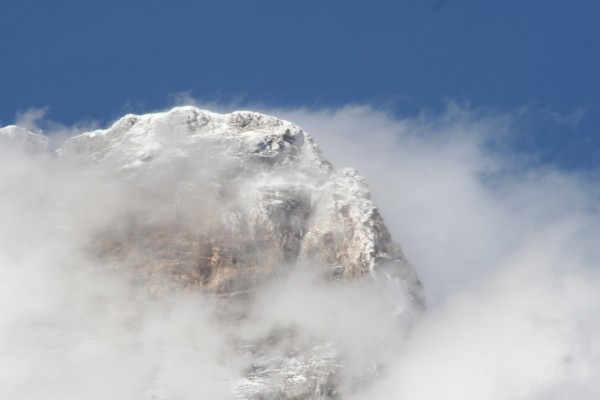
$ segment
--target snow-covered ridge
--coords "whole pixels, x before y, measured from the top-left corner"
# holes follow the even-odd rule
[[[218,114],[193,107],[187,106],[175,108],[167,112],[139,115],[127,115],[115,122],[110,128],[81,134],[68,140],[60,150],[61,154],[67,156],[81,155],[96,160],[111,158],[122,163],[121,167],[136,167],[154,158],[184,157],[192,155],[202,146],[212,146],[214,150],[221,149],[226,157],[243,157],[268,161],[275,167],[301,161],[304,166],[328,171],[330,167],[322,157],[312,139],[295,124],[258,113],[246,111],[239,111],[228,114]]]
[[[43,135],[34,133],[24,128],[13,125],[0,128],[0,144],[19,147],[26,151],[36,153],[40,153],[48,151],[49,147],[49,141],[47,137]]]

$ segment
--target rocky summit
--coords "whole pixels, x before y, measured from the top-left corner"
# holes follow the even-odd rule
[[[315,271],[322,281],[337,285],[364,279],[375,282],[396,300],[391,318],[407,318],[423,307],[421,285],[414,270],[392,238],[371,197],[365,180],[353,168],[336,169],[324,158],[312,138],[295,124],[259,113],[243,111],[219,114],[192,107],[178,107],[166,112],[124,116],[107,129],[88,132],[70,138],[51,155],[92,173],[107,190],[116,193],[116,218],[94,225],[87,242],[86,251],[99,267],[115,271],[133,285],[144,288],[157,299],[181,292],[204,292],[226,301],[249,297],[274,279],[298,268]],[[344,376],[339,344],[323,338],[294,347],[293,351],[272,354],[278,343],[293,341],[295,328],[283,328],[263,340],[237,343],[239,351],[252,360],[244,376],[234,381],[232,391],[239,399],[297,399],[338,398],[340,382],[358,381],[372,373],[363,371],[360,378]],[[0,139],[33,151],[50,153],[46,138],[17,127],[0,128]]]

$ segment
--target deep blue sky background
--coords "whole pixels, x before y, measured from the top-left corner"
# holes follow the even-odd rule
[[[516,147],[541,152],[545,161],[580,169],[600,166],[600,0],[518,0],[500,1],[464,0],[398,0],[394,1],[316,0],[291,1],[283,0],[102,0],[3,0],[0,4],[0,125],[12,123],[16,113],[31,107],[49,106],[49,118],[67,125],[85,118],[108,122],[127,112],[144,112],[169,105],[172,93],[185,92],[207,101],[259,103],[276,106],[332,107],[349,103],[370,103],[390,108],[400,115],[412,114],[424,108],[439,111],[447,98],[469,103],[473,106],[510,113],[526,106],[532,111]]]

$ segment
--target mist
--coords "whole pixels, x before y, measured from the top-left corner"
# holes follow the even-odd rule
[[[342,344],[340,357],[355,376],[370,370],[376,378],[371,384],[345,388],[344,399],[565,399],[597,399],[600,394],[600,341],[595,333],[600,330],[598,192],[590,175],[563,171],[554,166],[537,164],[534,154],[514,153],[509,144],[522,132],[513,113],[482,112],[451,103],[444,111],[399,118],[370,106],[350,106],[334,109],[271,109],[258,105],[250,108],[292,121],[310,133],[335,168],[353,166],[367,179],[388,228],[418,272],[425,288],[428,310],[409,327],[394,320],[385,295],[374,283],[359,281],[348,285],[324,284],[310,266],[299,266],[264,288],[244,310],[245,320],[220,320],[220,305],[210,295],[188,292],[157,298],[124,280],[86,252],[95,233],[122,220],[124,213],[149,213],[165,200],[154,195],[138,196],[116,182],[108,171],[88,167],[47,154],[33,154],[13,145],[0,145],[0,397],[20,399],[80,399],[111,398],[150,399],[235,398],[235,382],[251,364],[237,344],[253,342],[275,331],[296,327],[301,334],[275,344],[269,351],[276,352],[334,342]],[[43,112],[19,116],[33,130],[45,126],[48,137],[60,140],[78,129],[43,122]],[[176,170],[163,170],[156,193],[167,191]],[[199,219],[215,204],[200,204]],[[230,106],[204,105],[217,112]],[[196,171],[200,178],[212,170]]]
[[[598,272],[599,246],[598,193],[593,171],[577,174],[537,163],[535,154],[517,153],[510,150],[516,135],[523,134],[516,115],[477,111],[451,102],[443,112],[436,114],[423,113],[412,118],[398,119],[370,107],[354,107],[318,112],[295,110],[286,115],[312,132],[328,158],[336,165],[353,165],[367,178],[386,223],[419,273],[425,288],[429,310],[412,332],[388,375],[373,390],[356,398],[455,399],[531,399],[598,398],[600,387],[598,380],[600,343],[594,332],[598,332],[599,288]]]

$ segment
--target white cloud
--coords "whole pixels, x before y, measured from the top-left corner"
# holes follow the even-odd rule
[[[399,118],[365,105],[323,110],[249,107],[296,122],[313,136],[325,154],[337,167],[352,166],[367,178],[390,230],[420,274],[425,286],[429,311],[400,348],[381,379],[356,398],[455,399],[597,399],[600,395],[600,324],[599,233],[598,191],[586,177],[549,166],[536,165],[527,155],[510,153],[508,145],[518,133],[517,115],[481,111],[450,103],[445,111]],[[0,322],[0,397],[31,398],[80,398],[109,381],[114,387],[111,398],[134,398],[144,377],[154,374],[157,386],[180,390],[180,397],[226,398],[211,366],[219,364],[227,345],[206,313],[194,311],[207,301],[195,297],[176,300],[158,310],[141,298],[131,304],[129,289],[82,266],[87,262],[80,249],[85,230],[111,215],[116,196],[99,189],[86,174],[46,158],[33,159],[6,153],[0,159],[0,193],[8,193],[0,199],[0,301],[3,312]],[[249,332],[262,332],[282,322],[302,324],[317,334],[329,333],[356,344],[356,358],[378,325],[389,339],[394,329],[386,325],[369,293],[357,288],[367,302],[358,302],[344,290],[327,292],[304,283],[293,290],[281,285],[268,292],[280,300],[257,310],[255,325],[245,327]],[[31,127],[39,126],[43,111],[33,111],[20,118]],[[309,291],[325,315],[310,312],[312,302],[303,302]],[[55,227],[65,218],[76,221],[68,230]],[[223,112],[232,107],[212,104],[204,107]],[[178,351],[192,348],[191,357],[180,357]],[[205,378],[197,382],[197,374],[189,375],[198,368]],[[68,394],[62,386],[67,378],[72,386]],[[178,102],[197,103],[194,99],[179,97]],[[386,353],[386,346],[368,350]],[[379,346],[391,345],[384,339]]]
[[[44,107],[42,108],[30,108],[24,111],[18,112],[15,119],[15,125],[20,126],[33,132],[38,133],[42,131],[40,124],[44,119],[50,107]]]
[[[50,147],[53,149],[57,148],[68,138],[80,133],[94,130],[99,128],[99,122],[92,120],[82,120],[70,126],[57,122],[47,117],[47,114],[51,111],[49,106],[38,108],[30,108],[24,111],[18,112],[15,117],[14,125],[20,126],[32,132],[46,135],[50,141]]]
[[[315,135],[328,157],[338,165],[353,165],[367,177],[389,226],[422,276],[430,306],[427,316],[416,329],[385,383],[364,398],[455,399],[476,398],[480,399],[597,398],[599,392],[600,340],[590,333],[599,330],[597,314],[600,309],[598,270],[598,197],[593,183],[580,176],[547,166],[534,166],[527,160],[504,151],[502,146],[488,146],[490,141],[511,140],[512,119],[506,115],[487,116],[450,106],[442,115],[397,120],[368,107],[353,107],[329,112],[292,111],[288,115]]]

